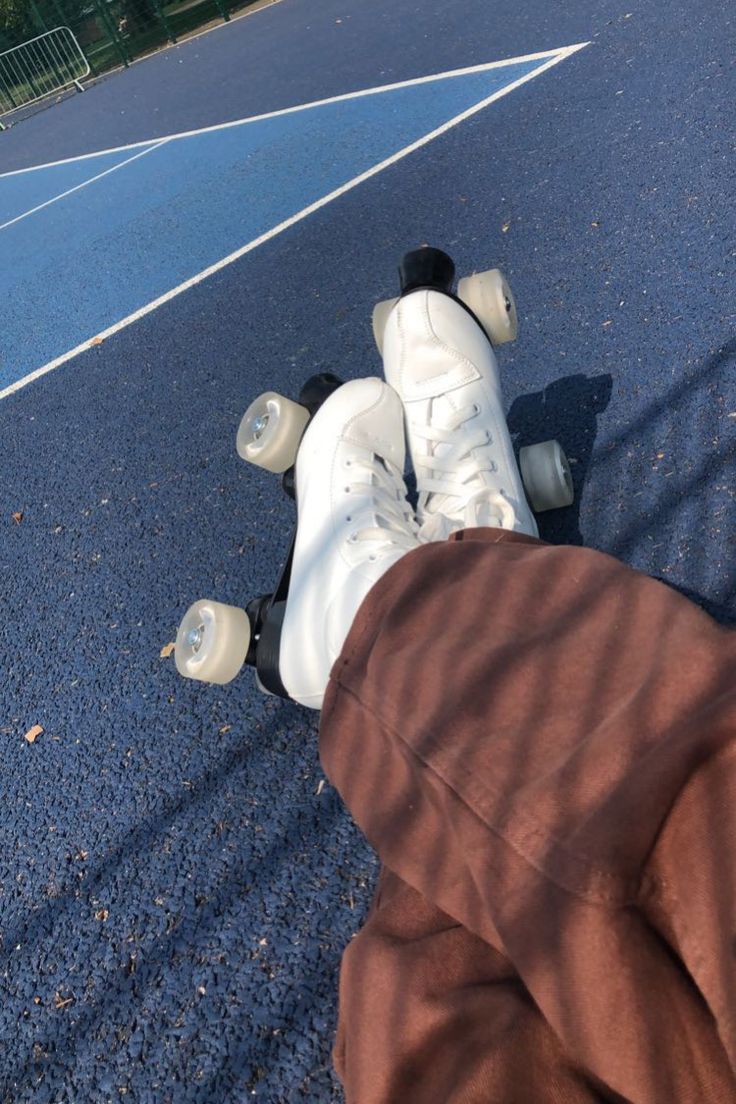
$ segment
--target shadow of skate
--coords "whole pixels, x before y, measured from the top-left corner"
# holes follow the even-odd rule
[[[584,544],[579,524],[580,497],[592,456],[597,430],[597,417],[607,409],[612,393],[612,377],[607,374],[588,377],[581,373],[557,380],[540,392],[519,397],[513,403],[508,415],[508,425],[517,449],[550,439],[558,439],[570,461],[576,499],[570,508],[543,513],[537,518],[542,539],[559,544]]]

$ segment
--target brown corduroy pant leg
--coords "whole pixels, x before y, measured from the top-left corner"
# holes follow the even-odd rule
[[[384,864],[370,916],[343,959],[336,1064],[349,1104],[569,1104],[623,1100],[638,1104],[736,1104],[736,638],[673,590],[590,549],[551,546],[496,530],[473,530],[411,552],[380,580],[360,610],[331,679],[322,714],[320,749],[325,770]]]

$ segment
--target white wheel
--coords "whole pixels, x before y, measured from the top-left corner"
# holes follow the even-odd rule
[[[383,356],[383,340],[387,321],[390,314],[393,309],[398,302],[398,298],[378,302],[374,307],[372,315],[372,323],[374,339],[380,355]]]
[[[518,333],[518,321],[514,298],[508,283],[499,269],[494,269],[463,278],[458,282],[458,296],[476,315],[492,345],[498,345],[515,340]]]
[[[187,678],[218,684],[228,683],[239,673],[245,661],[251,638],[250,624],[246,612],[238,607],[203,599],[193,604],[186,613],[178,629],[175,647],[175,659],[178,672]]]
[[[243,459],[257,466],[277,474],[283,473],[294,464],[300,441],[309,419],[309,413],[303,406],[274,392],[266,392],[257,398],[248,408],[242,418],[238,429],[236,445],[238,453]]]
[[[574,499],[573,486],[569,463],[561,446],[556,440],[550,440],[545,442],[522,448],[519,455],[519,464],[523,482],[533,510],[538,513],[571,505]]]

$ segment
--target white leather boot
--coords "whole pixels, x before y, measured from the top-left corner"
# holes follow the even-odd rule
[[[420,544],[403,477],[405,450],[402,404],[394,391],[381,380],[372,378],[345,383],[322,404],[307,428],[296,456],[297,535],[280,645],[279,669],[281,680],[290,697],[308,707],[320,709],[330,673],[362,601],[379,578],[407,552]]]
[[[537,524],[526,498],[507,426],[496,359],[492,347],[481,326],[461,304],[441,291],[422,289],[405,294],[390,311],[382,340],[385,378],[400,396],[404,407],[408,441],[419,493],[417,516],[422,541],[446,539],[455,529],[491,526],[538,536]]]

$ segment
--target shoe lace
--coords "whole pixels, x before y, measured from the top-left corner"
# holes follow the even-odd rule
[[[493,436],[487,426],[479,426],[475,432],[457,433],[461,426],[475,418],[481,411],[476,403],[461,408],[443,418],[443,424],[412,425],[412,435],[427,442],[427,451],[424,457],[417,457],[415,463],[419,491],[418,514],[425,519],[420,528],[420,539],[431,540],[440,538],[454,527],[443,514],[449,513],[461,517],[465,526],[488,525],[488,517],[494,518],[501,528],[512,530],[516,523],[516,512],[502,488],[487,484],[482,475],[498,471],[492,456]]]
[[[416,546],[418,538],[418,527],[408,500],[406,485],[401,474],[389,460],[376,456],[370,457],[354,457],[344,462],[351,471],[351,482],[345,485],[345,492],[350,495],[359,495],[365,500],[360,504],[359,512],[370,511],[375,524],[361,527],[352,532],[349,538],[350,543],[367,542],[376,542],[379,548],[394,546],[410,549]]]

